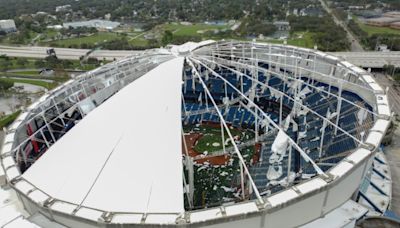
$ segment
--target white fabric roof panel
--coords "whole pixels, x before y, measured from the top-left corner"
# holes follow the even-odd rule
[[[181,87],[183,64],[183,58],[176,58],[160,65],[124,88],[90,113],[45,153],[23,176],[33,184],[53,197],[73,203],[108,211],[158,213],[179,213],[184,211],[183,204],[182,168],[181,155]]]

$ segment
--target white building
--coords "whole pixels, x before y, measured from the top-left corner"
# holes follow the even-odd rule
[[[8,33],[11,32],[15,32],[17,31],[16,26],[14,20],[10,19],[8,20],[0,20],[0,31],[4,31]]]
[[[285,21],[275,21],[277,22],[273,22],[274,26],[278,29],[276,30],[282,31],[286,31],[290,30],[290,26],[289,22]]]
[[[390,50],[386,44],[381,44],[380,46],[379,44],[376,48],[377,51],[385,52],[389,52]]]
[[[51,29],[60,30],[64,27],[61,25],[50,25],[45,28]]]
[[[70,27],[75,28],[82,27],[95,28],[99,30],[111,30],[119,26],[121,24],[118,22],[116,22],[104,20],[91,20],[87,21],[81,21],[77,22],[65,23],[63,25],[64,28],[68,28]]]
[[[57,6],[55,10],[57,12],[62,12],[69,11],[71,9],[71,5],[63,5],[61,6]]]
[[[109,13],[107,14],[105,14],[104,19],[109,21],[111,18],[111,14]]]

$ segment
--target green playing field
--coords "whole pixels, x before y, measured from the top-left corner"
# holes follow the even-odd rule
[[[214,152],[219,151],[223,149],[223,144],[222,140],[224,139],[224,143],[226,148],[231,147],[232,143],[226,130],[224,128],[224,136],[222,139],[222,132],[220,127],[213,126],[209,125],[201,125],[197,127],[195,126],[191,126],[185,127],[185,132],[200,133],[203,135],[197,142],[194,148],[196,152],[210,155]],[[251,131],[246,129],[240,130],[236,128],[230,127],[230,131],[233,137],[238,137],[242,141],[246,141],[250,140],[254,138],[254,133]]]

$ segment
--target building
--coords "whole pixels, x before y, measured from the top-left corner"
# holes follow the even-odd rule
[[[302,16],[315,16],[322,17],[324,13],[324,12],[321,8],[310,6],[306,7],[308,8],[304,8],[299,11],[299,15]]]
[[[359,6],[356,5],[352,6],[348,6],[348,9],[351,10],[362,10],[366,7],[362,6]]]
[[[354,14],[361,17],[369,19],[370,18],[378,18],[383,16],[382,12],[374,10],[358,10],[360,11],[351,12]]]
[[[112,14],[108,13],[104,15],[104,19],[108,21],[110,21],[111,17],[111,15]]]
[[[90,20],[88,21],[80,21],[76,22],[64,23],[63,26],[65,28],[71,28],[69,27],[75,28],[84,27],[91,28],[95,28],[99,30],[112,30],[119,26],[121,24],[118,22],[116,22],[104,20]]]
[[[8,20],[0,20],[0,31],[2,31],[8,33],[12,32],[16,32],[17,30],[14,20],[10,19]]]
[[[400,18],[400,11],[390,11],[392,12],[387,12],[383,14],[384,17],[399,18]]]
[[[15,202],[24,205],[17,208],[44,227],[60,227],[50,223],[60,223],[67,227],[204,227],[208,228],[279,227],[354,227],[356,220],[362,218],[369,210],[354,201],[371,191],[378,199],[380,214],[384,213],[390,203],[377,197],[378,191],[363,185],[363,195],[359,196],[359,189],[365,178],[375,181],[378,172],[386,176],[389,172],[382,169],[382,158],[375,162],[380,143],[390,125],[391,111],[385,90],[377,84],[370,73],[348,62],[323,52],[285,45],[237,41],[203,41],[140,52],[81,75],[48,93],[23,111],[5,133],[4,145],[0,151],[0,179],[5,176],[9,187],[16,192]],[[390,196],[391,187],[378,185],[386,192]],[[12,224],[14,219],[23,216],[9,216]]]
[[[55,70],[44,68],[46,69],[41,69],[39,72],[40,75],[43,76],[53,76],[55,72],[53,71]]]
[[[400,22],[400,18],[390,17],[382,17],[378,18],[373,18],[365,20],[366,24],[369,25],[381,27],[389,27],[392,23],[396,22]]]
[[[288,31],[290,30],[290,26],[289,22],[285,21],[277,21],[273,22],[273,25],[276,27],[278,31]]]
[[[57,6],[55,10],[55,12],[61,12],[70,11],[71,9],[71,5],[68,4],[68,5]]]
[[[45,27],[49,29],[61,30],[63,27],[62,25],[49,25]]]
[[[400,31],[400,20],[399,22],[395,22],[390,24],[390,27],[394,29],[399,29]]]
[[[386,44],[381,44],[377,46],[376,49],[378,51],[385,52],[389,52],[390,50]]]

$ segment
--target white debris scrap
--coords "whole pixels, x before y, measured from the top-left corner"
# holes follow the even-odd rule
[[[269,165],[269,168],[267,172],[267,176],[268,180],[275,180],[281,177],[283,172],[282,171],[282,166],[275,167],[271,165],[270,167]]]
[[[360,109],[357,113],[357,117],[359,125],[362,125],[366,118],[367,118],[368,114],[366,110],[364,109]]]
[[[272,145],[271,149],[273,153],[283,154],[285,153],[288,146],[288,141],[289,143],[288,137],[285,133],[284,131],[280,130],[277,135],[277,136],[274,141]]]
[[[234,188],[230,188],[225,186],[221,186],[222,189],[226,192],[233,192],[236,190]]]
[[[220,176],[227,176],[229,173],[225,171],[224,171],[220,173]]]
[[[300,92],[299,94],[298,92],[298,97],[302,98],[303,100],[306,96],[306,95],[312,92],[309,88],[308,86],[304,87]]]

